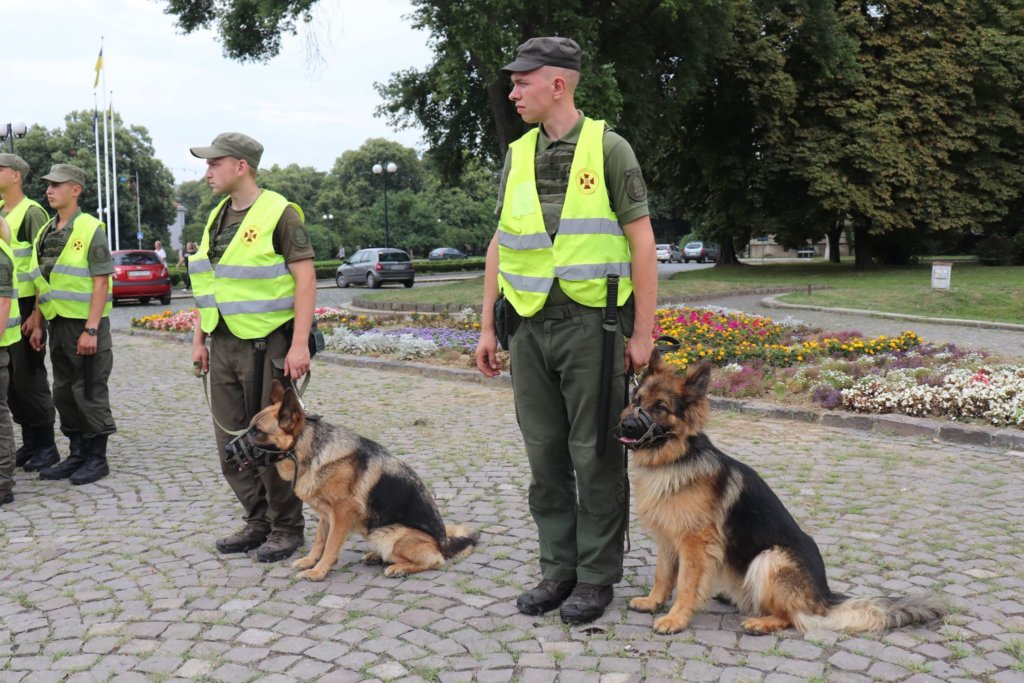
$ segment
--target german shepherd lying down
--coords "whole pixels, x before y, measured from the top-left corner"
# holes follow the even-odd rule
[[[744,613],[754,615],[741,624],[748,633],[765,634],[794,626],[802,632],[814,629],[874,632],[939,618],[946,609],[935,596],[851,598],[832,592],[827,584],[825,566],[815,541],[804,533],[769,486],[750,468],[717,450],[703,431],[709,409],[706,396],[711,367],[707,362],[691,366],[684,378],[676,374],[655,352],[629,406],[622,413],[619,427],[620,441],[633,452],[631,461],[638,515],[658,543],[654,585],[648,596],[633,599],[628,605],[633,610],[653,613],[668,601],[675,588],[675,600],[668,613],[654,621],[654,631],[666,634],[686,629],[694,611],[716,594],[724,595]]]
[[[464,557],[471,553],[480,534],[462,525],[445,525],[431,495],[411,467],[388,452],[384,447],[345,428],[307,418],[295,391],[274,380],[269,404],[252,419],[249,434],[257,445],[281,452],[294,452],[295,460],[281,459],[276,462],[277,471],[285,481],[295,480],[295,493],[315,510],[319,518],[315,540],[308,555],[293,562],[292,567],[303,570],[297,577],[320,581],[337,561],[344,542],[351,531],[359,531],[373,549],[362,558],[367,563],[388,563],[385,575],[395,577],[442,567],[447,559]]]

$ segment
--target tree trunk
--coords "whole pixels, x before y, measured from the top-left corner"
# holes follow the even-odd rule
[[[854,232],[855,266],[856,270],[865,270],[872,264],[871,244],[870,227],[870,223],[858,221],[855,225]]]
[[[827,236],[829,248],[829,263],[840,264],[840,240],[843,228],[843,217],[838,217],[828,231]]]
[[[719,265],[729,265],[731,266],[740,265],[732,239],[725,239],[720,244],[718,258],[716,262]]]
[[[499,158],[504,160],[509,144],[520,136],[522,128],[513,107],[508,99],[508,91],[510,87],[507,81],[497,80],[488,85],[487,92],[488,100],[493,117],[498,145]]]

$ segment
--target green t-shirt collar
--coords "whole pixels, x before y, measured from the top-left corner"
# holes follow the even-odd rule
[[[543,151],[556,142],[577,145],[581,133],[585,118],[584,114],[581,110],[577,110],[580,116],[577,122],[570,131],[556,141],[552,140],[546,135],[543,124],[539,124],[539,136],[537,146],[537,152]]]

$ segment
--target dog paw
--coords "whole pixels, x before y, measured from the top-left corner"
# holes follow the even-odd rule
[[[307,556],[296,560],[292,562],[291,567],[295,569],[307,569],[316,565],[317,558]]]
[[[631,600],[628,604],[629,609],[635,611],[647,613],[652,613],[658,610],[660,603],[649,597],[639,597]]]
[[[677,633],[685,629],[688,624],[688,619],[683,619],[669,615],[666,615],[655,620],[653,626],[653,630],[660,634],[670,634]]]
[[[773,616],[768,616],[764,617],[754,617],[746,619],[742,622],[741,627],[747,634],[754,635],[764,635],[788,628],[791,624],[787,621]]]
[[[396,578],[405,576],[409,573],[407,569],[398,565],[393,564],[387,567],[384,571],[384,575],[390,577]]]
[[[361,559],[362,563],[373,565],[378,565],[384,563],[380,553],[373,551],[365,553]]]
[[[321,581],[325,578],[327,571],[325,570],[318,570],[314,568],[301,572],[296,575],[296,578],[314,581]]]

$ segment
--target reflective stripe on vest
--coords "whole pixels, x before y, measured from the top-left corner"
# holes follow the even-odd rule
[[[511,159],[498,230],[499,259],[498,278],[500,288],[519,314],[525,317],[532,316],[543,307],[555,278],[559,279],[561,289],[576,302],[589,307],[604,307],[608,274],[619,274],[618,305],[623,305],[632,292],[631,259],[628,242],[611,207],[607,190],[604,186],[604,121],[584,119],[571,166],[568,186],[554,243],[546,231],[535,179],[535,158],[539,129],[534,129],[510,145]]]
[[[20,329],[21,321],[19,304],[17,296],[10,298],[10,307],[7,324],[5,328],[0,335],[0,347],[7,347],[15,343],[21,339],[21,333]],[[12,249],[4,240],[0,239],[0,252],[4,253],[11,260],[14,269],[13,272],[17,274],[17,265]]]
[[[17,276],[18,297],[34,296],[37,291],[37,282],[41,277],[33,243],[19,239],[21,225],[29,208],[36,207],[46,213],[44,209],[37,202],[25,197],[8,214],[6,218],[11,230],[11,244]],[[0,208],[4,207],[4,202],[0,199]]]
[[[227,248],[215,266],[209,261],[210,229],[230,198],[226,198],[211,212],[197,253],[189,257],[189,270],[196,305],[199,310],[201,329],[207,333],[213,332],[222,315],[232,334],[242,339],[256,339],[264,337],[294,317],[295,281],[282,256],[273,250],[273,233],[286,207],[290,205],[303,217],[302,210],[277,193],[264,189],[246,214]]]
[[[50,274],[48,286],[40,289],[38,299],[39,308],[46,319],[51,320],[56,316],[84,320],[88,318],[93,289],[93,277],[90,272],[88,257],[93,238],[97,229],[105,229],[104,224],[94,217],[81,212],[70,227],[71,233]],[[101,317],[107,317],[112,306],[112,276],[108,275],[106,299]],[[36,241],[42,236],[41,230]]]

